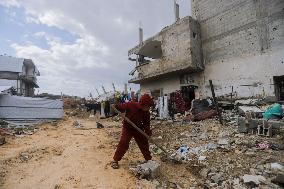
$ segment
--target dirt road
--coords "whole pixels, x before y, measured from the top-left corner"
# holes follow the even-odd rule
[[[106,130],[102,129],[95,129],[95,124],[95,120],[85,119],[80,121],[85,128],[94,128],[86,130],[76,129],[72,124],[75,119],[69,118],[68,120],[59,122],[57,126],[46,124],[40,127],[40,130],[32,135],[19,138],[8,139],[8,143],[0,147],[0,188],[9,189],[43,189],[95,188],[115,188],[119,189],[128,188],[137,188],[136,180],[128,170],[128,161],[121,161],[121,169],[114,170],[109,166],[115,147],[116,141],[107,134]]]

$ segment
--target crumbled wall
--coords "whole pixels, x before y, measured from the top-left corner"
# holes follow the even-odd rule
[[[201,84],[201,88],[206,95],[211,95],[208,80],[211,79],[216,86],[216,95],[222,95],[227,94],[231,92],[231,85],[236,93],[239,97],[250,96],[274,96],[273,76],[277,76],[284,75],[284,0],[278,0],[269,1],[264,0],[192,0],[192,12],[193,16],[200,23],[203,54],[205,68],[204,72],[197,77]]]
[[[159,33],[151,38],[143,42],[143,44],[147,44],[147,42],[155,40],[161,41],[162,56],[161,58],[144,65],[137,67],[137,71],[141,74],[141,78],[138,79],[137,83],[143,82],[143,79],[162,75],[177,71],[186,69],[190,71],[199,71],[203,69],[203,65],[201,45],[201,40],[200,33],[199,24],[190,17],[186,17],[179,20],[172,25],[165,28]],[[130,54],[139,52],[139,50],[143,45],[130,50]]]

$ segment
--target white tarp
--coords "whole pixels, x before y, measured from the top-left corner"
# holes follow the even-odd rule
[[[63,110],[63,101],[61,100],[52,100],[43,98],[39,98],[23,97],[18,96],[2,95],[0,93],[0,118],[3,119],[12,120],[39,119],[58,119],[62,118],[64,113]]]
[[[14,72],[21,73],[22,71],[23,64],[24,60],[23,58],[17,58],[6,56],[0,56],[0,71],[9,72]]]

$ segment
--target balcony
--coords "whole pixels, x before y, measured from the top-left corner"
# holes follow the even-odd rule
[[[195,20],[190,17],[186,17],[181,19],[172,25],[165,28],[160,32],[156,35],[144,41],[139,45],[130,50],[129,50],[128,54],[131,60],[136,60],[136,69],[138,73],[138,77],[131,78],[129,81],[131,83],[135,83],[139,84],[150,79],[154,79],[163,75],[180,72],[187,73],[197,72],[204,69],[202,55],[200,34],[200,30],[199,25]],[[131,56],[137,56],[137,59],[131,58]]]
[[[128,81],[131,83],[140,83],[144,81],[150,80],[160,76],[172,73],[198,72],[200,69],[187,60],[182,60],[174,62],[175,61],[168,60],[158,59],[160,60],[155,60],[145,64],[135,67],[138,72],[138,77],[133,78]]]

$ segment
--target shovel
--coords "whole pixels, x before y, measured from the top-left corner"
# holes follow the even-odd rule
[[[145,137],[147,138],[147,140],[155,145],[164,152],[167,158],[171,160],[172,159],[173,159],[163,147],[155,142],[155,141],[152,140],[150,136],[149,136],[143,131],[138,127],[128,118],[124,115],[118,110],[113,106],[112,105],[113,110],[117,113],[125,120],[134,128]]]

